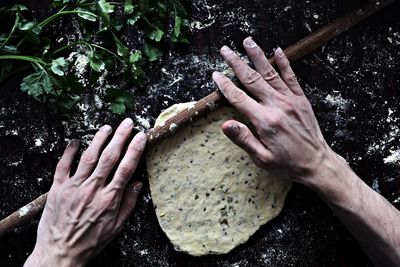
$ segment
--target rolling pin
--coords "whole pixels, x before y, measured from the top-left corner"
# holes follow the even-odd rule
[[[351,28],[357,24],[395,1],[391,0],[380,1],[375,0],[369,1],[366,6],[333,21],[284,50],[287,57],[292,62],[308,54],[312,51],[318,48],[330,40]],[[164,126],[150,129],[147,133],[148,141],[148,145],[153,145],[171,135],[180,128],[202,116],[215,110],[226,102],[222,94],[216,90],[200,100],[193,106],[183,111],[167,120]],[[0,237],[20,226],[30,221],[43,210],[47,199],[47,193],[46,193],[14,212],[12,214],[0,221]],[[271,64],[275,64],[273,58],[269,59]],[[235,83],[240,86],[237,80]]]

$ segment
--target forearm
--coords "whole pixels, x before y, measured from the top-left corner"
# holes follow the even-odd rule
[[[400,259],[400,212],[384,198],[373,190],[367,185],[355,174],[344,160],[332,152],[324,162],[318,178],[314,184],[310,185],[325,201],[355,237],[371,260],[377,266],[398,266]]]
[[[73,266],[76,267],[84,266],[85,265],[82,261],[82,257],[75,257],[69,256],[64,252],[57,251],[57,247],[47,248],[42,248],[36,247],[31,254],[27,259],[23,267],[44,267],[48,266],[67,267]]]

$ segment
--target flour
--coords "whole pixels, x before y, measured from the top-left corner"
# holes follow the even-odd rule
[[[31,209],[31,204],[29,204],[23,207],[18,210],[20,218],[21,217],[22,217],[28,214],[28,213]]]

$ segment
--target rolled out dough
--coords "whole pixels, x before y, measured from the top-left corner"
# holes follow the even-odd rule
[[[147,159],[150,186],[153,202],[160,225],[174,246],[176,250],[183,251],[195,256],[210,254],[226,254],[238,245],[243,243],[264,224],[279,214],[283,207],[285,198],[291,186],[289,181],[275,177],[254,165],[247,153],[235,145],[222,133],[221,126],[225,120],[234,118],[244,122],[240,115],[233,109],[228,107],[223,107],[205,117],[201,118],[179,131],[150,150]],[[162,113],[157,120],[155,126],[163,125],[167,119],[182,110],[193,107],[193,102],[174,105]]]

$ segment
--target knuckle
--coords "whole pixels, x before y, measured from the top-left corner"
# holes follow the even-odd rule
[[[275,128],[280,127],[282,124],[283,120],[282,115],[281,115],[277,113],[273,114],[275,115],[270,115],[270,116],[267,122],[268,126]]]
[[[134,152],[141,154],[144,150],[144,145],[138,142],[136,142],[134,143],[129,146],[130,147],[128,148]]]
[[[128,177],[132,176],[132,175],[135,170],[135,165],[137,165],[133,162],[128,162],[130,163],[124,163],[120,168],[120,175],[123,177]]]
[[[112,151],[108,150],[107,150],[103,152],[102,157],[102,161],[106,164],[113,165],[114,163],[115,165],[118,160],[118,155]]]
[[[293,84],[297,84],[297,77],[294,73],[293,71],[289,71],[286,76],[286,81],[289,83]]]
[[[228,79],[225,80],[224,78],[224,80],[220,85],[221,88],[226,89],[230,88],[232,84],[232,82]]]
[[[97,160],[97,157],[90,151],[85,151],[82,155],[80,161],[85,164],[88,165],[94,164]]]
[[[237,55],[232,55],[231,66],[234,69],[239,68],[241,67],[243,62],[242,61]]]
[[[131,132],[131,130],[127,129],[118,129],[118,131],[114,134],[119,138],[125,138],[129,136]]]
[[[64,162],[59,162],[56,167],[56,172],[63,172],[67,171],[68,167]]]
[[[245,72],[243,83],[245,85],[251,85],[255,83],[261,79],[261,75],[256,71],[254,70],[250,70]]]
[[[118,205],[115,197],[111,194],[107,194],[106,197],[105,195],[101,201],[101,205],[100,203],[102,209],[109,210],[117,210],[117,205]]]
[[[265,54],[263,50],[258,46],[257,46],[255,50],[256,50],[256,53],[255,53],[257,57],[257,58],[261,59],[265,58]]]
[[[282,103],[282,108],[285,113],[291,113],[295,112],[296,108],[296,106],[292,101],[285,99]]]
[[[234,104],[240,104],[244,102],[247,96],[245,92],[241,90],[235,90],[232,95],[231,99],[231,103]]]

